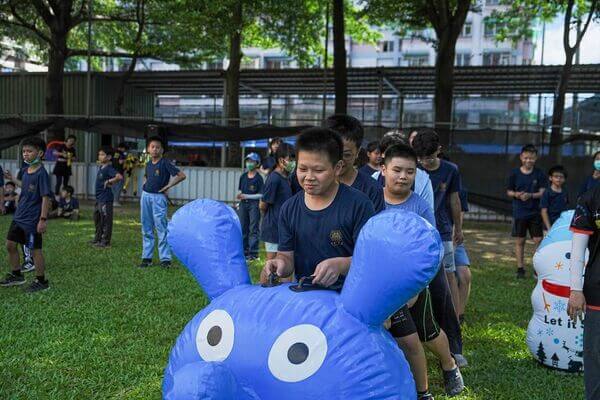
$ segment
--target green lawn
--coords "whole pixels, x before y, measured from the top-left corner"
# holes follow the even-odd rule
[[[93,234],[90,209],[86,209],[81,222],[51,221],[43,241],[51,290],[31,295],[22,294],[22,288],[0,288],[0,399],[160,399],[163,372],[171,346],[183,327],[206,303],[206,298],[188,272],[184,268],[139,270],[135,267],[139,261],[141,246],[140,226],[137,211],[129,209],[116,211],[112,249],[100,250],[87,245]],[[457,399],[499,399],[572,400],[583,399],[582,377],[554,372],[539,366],[532,360],[525,344],[525,330],[531,314],[530,296],[534,280],[515,281],[506,225],[470,225],[466,236],[473,263],[473,292],[464,329],[465,353],[471,365],[462,371],[469,390]],[[443,399],[440,374],[430,358],[432,388],[437,399]],[[5,237],[11,217],[0,217],[0,234]],[[6,251],[1,249],[0,258],[6,272]],[[252,266],[252,275],[255,280],[260,262]]]

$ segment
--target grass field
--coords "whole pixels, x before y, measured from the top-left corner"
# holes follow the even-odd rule
[[[183,327],[208,301],[188,272],[180,267],[165,271],[157,267],[146,270],[137,269],[141,247],[140,225],[137,212],[133,208],[116,210],[112,248],[103,250],[92,248],[86,243],[94,236],[90,209],[84,210],[84,219],[79,222],[51,221],[44,244],[51,290],[27,296],[20,288],[0,288],[0,399],[160,399],[163,371],[172,345]],[[530,295],[535,280],[515,281],[507,225],[469,225],[465,234],[473,265],[473,291],[464,328],[465,353],[471,365],[462,371],[469,390],[455,399],[495,399],[574,400],[583,399],[583,385],[581,376],[558,373],[539,366],[532,359],[525,344],[525,332],[531,314]],[[430,366],[433,391],[437,399],[443,399],[440,374],[432,361]],[[0,217],[0,234],[5,237],[11,217]],[[4,273],[7,269],[5,251],[3,247],[0,253]],[[251,267],[254,280],[261,264],[257,263]]]

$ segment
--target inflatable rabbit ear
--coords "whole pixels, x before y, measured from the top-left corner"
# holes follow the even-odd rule
[[[388,210],[371,218],[362,228],[353,253],[352,263],[341,294],[341,301],[346,311],[369,325],[380,325],[409,300],[425,288],[438,271],[443,254],[442,242],[436,229],[415,213],[399,210]]]
[[[175,254],[194,276],[211,300],[233,287],[243,284],[251,284],[243,252],[241,227],[237,216],[232,208],[222,203],[212,200],[200,199],[183,206],[173,216],[168,228],[168,241]]]

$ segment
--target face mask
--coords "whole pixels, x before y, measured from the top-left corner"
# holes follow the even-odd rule
[[[252,162],[247,162],[245,165],[247,170],[248,169],[250,171],[254,170],[256,167],[256,165]]]
[[[594,169],[598,171],[600,171],[600,160],[595,160],[594,163]]]
[[[294,170],[296,166],[296,162],[294,161],[290,161],[285,165],[284,169],[289,173],[290,173]]]
[[[30,166],[34,166],[40,163],[41,161],[39,157],[36,157],[34,160],[30,161],[28,161],[24,160],[25,163]]]

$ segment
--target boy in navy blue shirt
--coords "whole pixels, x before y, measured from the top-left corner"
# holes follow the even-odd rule
[[[367,195],[373,204],[376,213],[382,211],[385,207],[383,196],[383,189],[371,176],[359,171],[354,167],[363,138],[364,134],[362,125],[356,118],[346,115],[334,115],[327,118],[324,122],[324,126],[336,132],[342,138],[343,144],[343,162],[342,169],[339,176],[339,182],[347,185],[362,192]]]
[[[349,269],[354,246],[361,228],[374,213],[373,205],[366,195],[337,181],[343,166],[342,156],[343,146],[341,138],[332,130],[321,128],[311,128],[301,133],[298,137],[296,147],[298,181],[304,190],[291,197],[282,207],[279,219],[279,240],[277,257],[266,262],[264,272],[267,277],[274,272],[280,277],[288,277],[295,273],[297,279],[312,277],[312,284],[328,287],[333,285],[340,286]]]
[[[22,144],[22,151],[23,159],[28,166],[22,170],[21,194],[15,215],[7,235],[7,247],[11,271],[4,280],[0,282],[0,286],[8,286],[21,285],[25,283],[25,279],[22,273],[17,245],[19,243],[33,249],[33,257],[35,265],[36,278],[26,291],[33,292],[49,289],[49,283],[45,276],[45,265],[42,250],[42,236],[46,231],[46,224],[52,192],[50,188],[49,176],[41,161],[46,145],[44,141],[38,137],[31,137],[24,140]]]
[[[540,201],[541,214],[546,230],[549,230],[553,223],[559,218],[561,213],[569,208],[569,204],[568,193],[563,188],[567,175],[566,171],[563,166],[557,165],[549,169],[549,175],[550,187],[544,191]]]
[[[114,196],[111,186],[124,178],[112,167],[112,153],[111,149],[107,147],[103,147],[98,152],[98,162],[100,165],[97,172],[95,187],[95,192],[96,200],[94,212],[95,233],[95,237],[90,243],[100,248],[104,248],[109,247],[112,235],[113,215],[113,206]]]
[[[238,188],[239,192],[236,199],[240,200],[238,212],[242,230],[244,252],[248,262],[258,258],[259,246],[259,226],[260,220],[259,201],[262,196],[262,191],[264,184],[263,177],[256,171],[260,162],[260,157],[255,153],[251,153],[246,156],[245,162],[246,170],[240,177]]]
[[[77,198],[73,197],[74,192],[74,188],[70,185],[66,185],[62,189],[57,211],[57,216],[74,221],[77,221],[79,218],[79,203]]]
[[[267,260],[273,259],[277,255],[279,235],[278,234],[278,224],[280,211],[282,206],[288,199],[292,197],[292,192],[289,175],[295,168],[295,155],[293,147],[286,143],[281,143],[278,148],[275,154],[277,162],[275,168],[268,176],[263,190],[263,194],[260,204],[260,209],[263,214],[263,218],[260,233],[260,238],[265,244],[266,256]],[[261,283],[266,283],[268,279],[263,272],[261,275]]]
[[[367,163],[358,170],[369,176],[371,176],[380,170],[382,158],[382,154],[379,141],[373,141],[367,144],[366,150],[368,159]]]
[[[460,189],[460,180],[457,166],[439,157],[441,149],[437,133],[432,129],[419,129],[413,140],[412,145],[419,158],[420,163],[430,177],[434,194],[434,211],[436,219],[436,225],[442,239],[444,247],[444,258],[442,263],[445,269],[454,304],[458,304],[459,300],[458,284],[455,276],[456,268],[454,260],[454,247],[460,245],[463,241],[461,210],[459,193]],[[447,202],[449,202],[452,216],[448,212]]]
[[[141,215],[143,242],[142,263],[138,266],[142,268],[149,267],[152,263],[154,247],[154,228],[157,232],[160,265],[168,269],[171,265],[171,253],[167,241],[167,199],[166,195],[169,189],[184,180],[186,176],[170,161],[163,159],[164,144],[159,137],[150,137],[147,142],[147,151],[151,158],[145,166],[145,178],[141,200]]]
[[[512,199],[513,222],[512,235],[515,239],[515,250],[517,261],[517,278],[525,278],[524,259],[524,252],[526,237],[528,231],[534,242],[536,249],[543,237],[543,229],[542,220],[540,215],[539,200],[542,196],[546,186],[547,178],[541,170],[535,167],[535,163],[537,159],[537,149],[531,144],[523,147],[520,154],[521,167],[513,169],[509,176],[507,188],[507,196]]]

